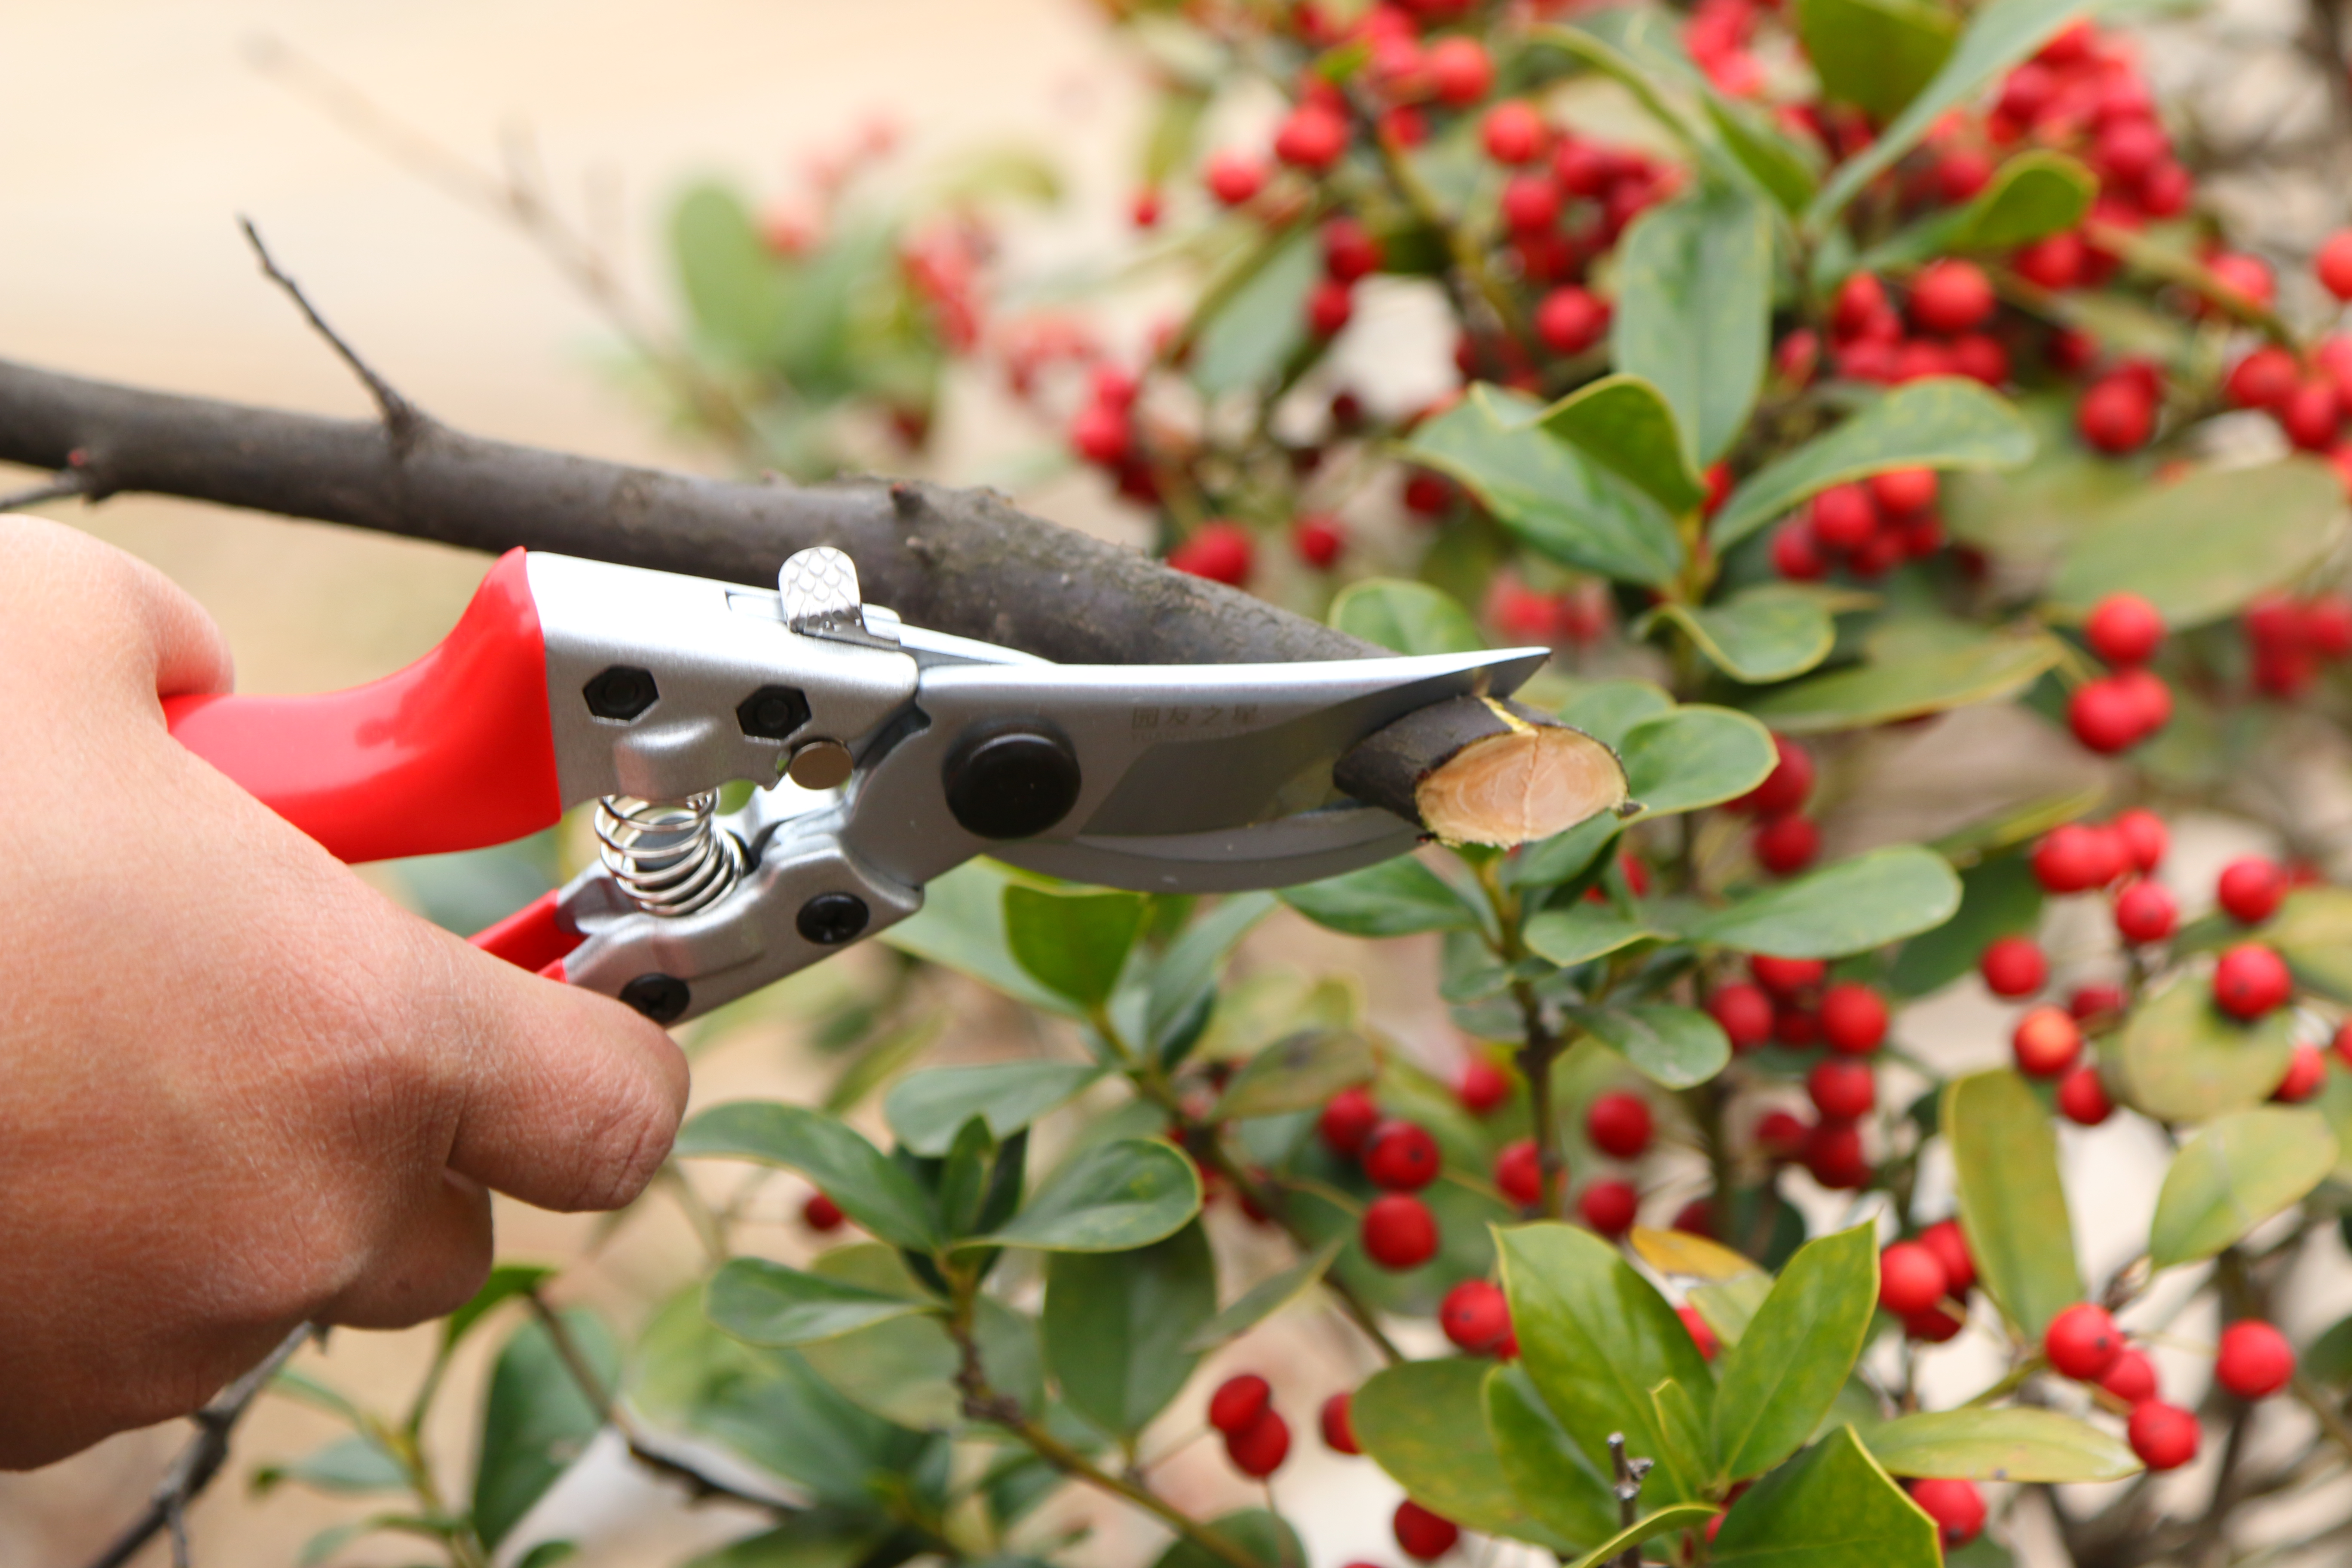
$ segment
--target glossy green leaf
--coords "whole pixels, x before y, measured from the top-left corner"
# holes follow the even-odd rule
[[[968,1425],[956,1380],[961,1359],[959,1349],[937,1317],[919,1316],[896,1320],[803,1347],[797,1352],[815,1375],[852,1404],[899,1426],[932,1432],[957,1432]],[[992,1298],[982,1295],[976,1303],[975,1333],[982,1366],[992,1387],[1034,1410],[1043,1397],[1042,1358],[1035,1321]]]
[[[1953,50],[1961,26],[1954,12],[1923,0],[1798,0],[1792,11],[1796,29],[1828,99],[1861,108],[1875,124],[1893,120],[1935,77]]]
[[[1675,1531],[1701,1530],[1721,1511],[1711,1503],[1689,1502],[1655,1510],[1616,1531],[1571,1563],[1566,1568],[1600,1568],[1633,1547]]]
[[[793,303],[791,287],[772,250],[762,242],[755,218],[739,195],[727,186],[708,182],[687,190],[671,215],[670,239],[681,289],[699,342],[724,359],[738,363],[758,363],[772,353]]]
[[[1349,1237],[1343,1233],[1320,1245],[1291,1267],[1260,1281],[1193,1331],[1181,1347],[1189,1352],[1205,1352],[1235,1339],[1301,1297],[1323,1278],[1348,1243]]]
[[[1756,197],[1727,184],[1706,183],[1691,194],[1646,212],[1631,226],[1620,245],[1611,342],[1612,363],[1620,373],[1646,381],[1671,408],[1685,461],[1671,469],[1676,482],[1719,458],[1743,432],[1764,374],[1769,346],[1772,283],[1772,237],[1767,211]],[[1696,503],[1620,464],[1613,464],[1677,512]],[[1591,443],[1555,425],[1555,429],[1595,451]]]
[[[1450,929],[1477,929],[1478,917],[1447,883],[1416,858],[1402,856],[1363,869],[1283,890],[1281,900],[1311,921],[1345,934],[1368,937],[1390,937]]]
[[[814,1183],[856,1223],[880,1239],[919,1250],[927,1250],[937,1241],[935,1219],[928,1198],[907,1172],[892,1163],[861,1135],[836,1120],[802,1107],[775,1102],[739,1101],[715,1107],[690,1119],[679,1131],[673,1152],[678,1156],[743,1159],[797,1170]]]
[[[1763,684],[1790,679],[1818,666],[1831,652],[1837,630],[1830,614],[1815,598],[1768,586],[1748,591],[1717,605],[1696,609],[1679,605],[1662,605],[1654,613],[1656,622],[1672,623],[1717,669],[1746,684]]]
[[[821,1510],[791,1517],[787,1522],[691,1558],[681,1568],[853,1568],[871,1555],[887,1529],[881,1520]]]
[[[1661,934],[1626,919],[1607,904],[1580,901],[1562,909],[1544,910],[1527,921],[1522,937],[1529,950],[1540,957],[1562,967],[1572,967]]]
[[[2032,428],[2007,401],[1970,380],[1938,376],[1906,384],[1867,405],[1835,427],[1758,470],[1734,490],[1711,524],[1711,539],[1722,551],[1822,489],[1885,470],[1911,467],[1959,469],[2015,468],[2031,458],[2036,447]]]
[[[1721,1027],[1706,1013],[1672,1004],[1635,1004],[1628,1005],[1570,1006],[1566,1013],[1576,1024],[1616,1051],[1645,1077],[1667,1089],[1685,1089],[1713,1079],[1729,1063],[1730,1045]]]
[[[1307,1568],[1307,1552],[1290,1525],[1276,1514],[1255,1509],[1224,1515],[1209,1521],[1210,1529],[1255,1558],[1260,1568]],[[1153,1564],[1153,1568],[1232,1568],[1226,1559],[1188,1541],[1180,1540],[1169,1547]]]
[[[1492,1361],[1457,1356],[1401,1363],[1374,1374],[1356,1390],[1349,1404],[1349,1420],[1358,1443],[1415,1500],[1470,1530],[1528,1542],[1555,1550],[1573,1547],[1525,1510],[1505,1473],[1487,1426],[1484,1387]]]
[[[1943,858],[1915,846],[1891,846],[1858,856],[1761,891],[1701,917],[1687,929],[1694,939],[1746,952],[1793,958],[1835,958],[1873,949],[1940,925],[1959,907],[1960,883]]]
[[[1985,946],[2001,935],[2030,934],[2037,928],[2042,907],[2042,892],[2027,857],[2009,856],[1979,862],[1960,871],[1961,897],[1958,910],[1950,920],[1909,940],[1898,954],[1890,975],[1893,990],[1906,997],[1927,995],[1975,971]]]
[[[535,1319],[523,1322],[507,1341],[493,1367],[484,1411],[472,1491],[472,1521],[484,1547],[494,1549],[581,1455],[604,1425],[602,1414],[578,1384],[545,1326]],[[561,1314],[570,1338],[604,1388],[614,1387],[619,1370],[619,1353],[608,1331],[594,1314],[576,1308]]]
[[[1784,1460],[1810,1437],[1837,1396],[1859,1355],[1877,1304],[1878,1252],[1874,1226],[1867,1224],[1808,1242],[1790,1258],[1737,1343],[1721,1352],[1719,1380],[1713,1409],[1712,1447],[1723,1477],[1733,1481],[1762,1473]]]
[[[1617,579],[1654,586],[1671,583],[1685,563],[1684,549],[1667,513],[1645,494],[1588,459],[1578,448],[1529,423],[1539,405],[1481,384],[1453,408],[1417,427],[1402,450],[1409,460],[1450,475],[1464,483],[1496,519],[1531,548],[1559,562]]]
[[[2176,1154],[2160,1189],[2150,1231],[2149,1261],[2158,1269],[2205,1259],[2244,1238],[2257,1226],[2304,1199],[2332,1172],[2338,1160],[2338,1142],[2321,1110],[2305,1107],[2269,1106],[2232,1112],[2204,1127]]]
[[[1148,911],[1144,896],[1129,891],[1061,892],[1013,882],[1004,889],[1004,925],[1009,949],[1019,965],[1041,985],[1085,1009],[1102,1005],[1116,986]]]
[[[1732,710],[1693,703],[1642,721],[1629,729],[1619,750],[1627,773],[1629,797],[1641,802],[1644,816],[1653,817],[1712,806],[1742,796],[1760,784],[1777,763],[1778,753],[1769,732],[1753,718]]]
[[[1057,1253],[1048,1262],[1043,1322],[1045,1362],[1066,1403],[1103,1430],[1122,1439],[1135,1436],[1181,1392],[1199,1361],[1186,1342],[1216,1314],[1216,1269],[1205,1235],[1198,1224],[1188,1224],[1161,1242],[1118,1254]]]
[[[1034,981],[1013,956],[1005,931],[1003,893],[1016,875],[998,862],[975,858],[928,882],[923,905],[913,916],[884,930],[877,939],[895,948],[965,974],[1024,1005],[1055,1013],[1071,1013],[1071,1003]]]
[[[2339,1001],[2352,1002],[2352,892],[2327,887],[2311,887],[2292,891],[2263,931],[2263,940],[2282,954],[2301,984]]]
[[[2109,593],[2130,592],[2150,600],[2175,631],[2228,616],[2261,594],[2292,580],[2329,552],[2340,535],[2344,483],[2329,464],[2310,457],[2297,457],[2257,468],[2204,468],[2168,483],[2143,488],[2068,543],[2046,588],[2048,599],[2063,614],[2083,614]]]
[[[1896,1476],[2030,1483],[2113,1481],[2137,1473],[2143,1468],[2126,1443],[2103,1429],[2057,1411],[2021,1407],[1964,1407],[1947,1411],[1916,1413],[1876,1425],[1862,1435],[1864,1443],[1885,1469]]]
[[[1670,1379],[1696,1391],[1710,1388],[1710,1373],[1676,1312],[1643,1277],[1596,1235],[1562,1225],[1541,1224],[1504,1229],[1498,1236],[1506,1289],[1525,1368],[1547,1404],[1597,1469],[1608,1466],[1607,1435],[1622,1431],[1633,1453],[1664,1456],[1666,1446],[1651,1391]],[[1655,1503],[1692,1500],[1702,1494],[1706,1477],[1679,1471],[1663,1458],[1643,1495]]]
[[[1206,914],[1193,920],[1170,944],[1151,971],[1146,1013],[1146,1033],[1155,1047],[1162,1046],[1177,1034],[1196,1008],[1213,990],[1225,961],[1234,946],[1279,903],[1270,892],[1246,892],[1226,897]]]
[[[1502,879],[1507,886],[1515,888],[1555,886],[1586,875],[1607,849],[1619,839],[1624,823],[1612,812],[1602,812],[1571,828],[1514,853],[1505,863]]]
[[[1762,1478],[1731,1506],[1713,1545],[1708,1562],[1715,1568],[1943,1568],[1937,1527],[1871,1457],[1851,1426],[1841,1426],[1786,1465]]]
[[[2061,1183],[2053,1117],[2017,1072],[2000,1068],[1951,1080],[1943,1090],[1939,1122],[1954,1160],[1960,1222],[1984,1289],[2029,1340],[2038,1343],[2052,1317],[2084,1298],[2066,1197]]]
[[[1122,1252],[1157,1241],[1173,1233],[1199,1212],[1201,1187],[1192,1163],[1171,1145],[1152,1140],[1121,1139],[1085,1148],[1061,1166],[1008,1223],[988,1236],[957,1243],[959,1247],[991,1245],[1052,1251]]]
[[[1370,1082],[1377,1074],[1379,1063],[1371,1040],[1355,1030],[1301,1031],[1275,1043],[1250,1058],[1230,1082],[1210,1116],[1219,1121],[1283,1114],[1317,1108],[1343,1089]]]
[[[1337,629],[1402,654],[1419,655],[1480,651],[1486,646],[1468,611],[1448,595],[1424,583],[1377,577],[1360,580],[1344,587],[1332,603],[1328,622]]]
[[[1701,108],[1729,154],[1788,216],[1801,214],[1819,187],[1817,164],[1799,145],[1745,106],[1709,91],[1701,100]]]
[[[1912,225],[1870,252],[1864,264],[1873,269],[1915,264],[1940,256],[1974,252],[2002,252],[2078,226],[2096,193],[2096,178],[2074,158],[2038,148],[2008,159],[1995,173],[1989,185],[1967,204]]]
[[[2250,1024],[2232,1019],[2212,1005],[2209,984],[2200,976],[2183,974],[2139,1004],[2126,1019],[2115,1054],[2116,1076],[2125,1101],[2150,1117],[2168,1121],[2197,1122],[2264,1102],[2284,1076],[2293,1059],[2294,1021],[2290,1009],[2278,1009]]]
[[[1102,1068],[1095,1065],[1039,1061],[1016,1061],[971,1067],[929,1068],[898,1080],[885,1099],[885,1118],[902,1148],[929,1158],[945,1156],[965,1121],[981,1116],[993,1138],[1003,1141],[1082,1091],[1102,1076]]]
[[[1535,419],[1538,429],[1576,447],[1591,459],[1633,484],[1669,512],[1680,513],[1697,506],[1706,495],[1674,408],[1658,387],[1640,376],[1620,374],[1591,382],[1541,411]]]
[[[1499,1471],[1516,1497],[1520,1510],[1559,1539],[1580,1544],[1604,1538],[1618,1527],[1618,1512],[1613,1492],[1548,1406],[1521,1366],[1505,1363],[1487,1371],[1483,1386],[1487,1435]]]
[[[525,1295],[554,1277],[559,1271],[551,1267],[521,1263],[495,1264],[486,1280],[470,1300],[443,1321],[439,1352],[446,1355],[489,1313],[507,1301]]]
[[[1816,676],[1764,695],[1749,710],[1779,732],[1802,734],[1873,728],[1916,717],[2002,700],[2018,694],[2065,658],[2063,646],[2049,636],[1990,634],[1956,647],[1905,655]]]
[[[1686,1293],[1688,1302],[1716,1335],[1720,1346],[1735,1346],[1743,1337],[1769,1292],[1772,1278],[1760,1270],[1728,1280],[1692,1287]]]
[[[1559,720],[1620,751],[1630,729],[1642,721],[1672,711],[1676,706],[1674,697],[1652,681],[1621,678],[1580,685],[1557,712]]]
[[[1323,274],[1319,243],[1312,227],[1303,227],[1288,235],[1267,237],[1268,251],[1242,258],[1234,265],[1247,275],[1227,293],[1192,342],[1188,365],[1193,384],[1209,398],[1269,383],[1307,338],[1307,299]]]
[[[729,1333],[751,1344],[786,1346],[812,1342],[928,1310],[929,1304],[907,1296],[888,1294],[754,1258],[733,1258],[708,1281],[705,1310],[712,1322]]]
[[[255,1470],[250,1486],[257,1496],[284,1484],[291,1483],[332,1495],[354,1496],[409,1490],[410,1476],[396,1455],[366,1435],[345,1436],[296,1460],[261,1465]]]

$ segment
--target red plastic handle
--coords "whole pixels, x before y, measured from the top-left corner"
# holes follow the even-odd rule
[[[341,692],[296,697],[196,696],[165,700],[170,731],[182,742],[347,863],[460,850],[505,842],[554,825],[562,811],[548,707],[545,651],[539,617],[529,589],[524,551],[504,555],[483,582],[457,626],[439,646],[405,668],[373,683]]]

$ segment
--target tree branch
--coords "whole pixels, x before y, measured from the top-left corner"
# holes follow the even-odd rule
[[[375,402],[395,456],[405,455],[433,423],[369,364],[321,316],[296,280],[278,267],[251,219],[240,216],[237,222],[258,259],[263,274],[286,292],[311,327],[358,377]]]

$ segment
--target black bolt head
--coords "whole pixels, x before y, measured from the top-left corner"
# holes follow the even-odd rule
[[[963,746],[950,759],[944,773],[945,794],[951,814],[961,826],[979,837],[999,840],[1029,838],[1052,827],[1066,816],[1079,796],[1082,772],[1070,744],[1056,735],[1024,730],[1001,731]]]
[[[658,691],[652,672],[637,667],[612,666],[591,679],[583,689],[590,711],[600,718],[625,721],[634,720],[658,700]]]
[[[620,999],[657,1025],[666,1025],[676,1020],[685,1013],[691,1000],[689,988],[684,981],[660,973],[648,973],[628,983],[620,993]]]
[[[839,945],[857,937],[869,923],[870,912],[864,900],[853,894],[831,892],[814,896],[799,910],[795,924],[800,936],[812,943],[827,946]]]
[[[741,731],[748,737],[783,741],[808,722],[812,711],[802,690],[785,686],[763,686],[744,699],[736,710]]]

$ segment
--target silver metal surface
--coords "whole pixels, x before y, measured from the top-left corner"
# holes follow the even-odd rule
[[[680,801],[646,801],[627,795],[601,797],[593,820],[603,868],[635,906],[647,914],[673,918],[692,914],[716,902],[735,886],[744,869],[744,847],[734,835],[716,826],[716,793],[705,791]]]

